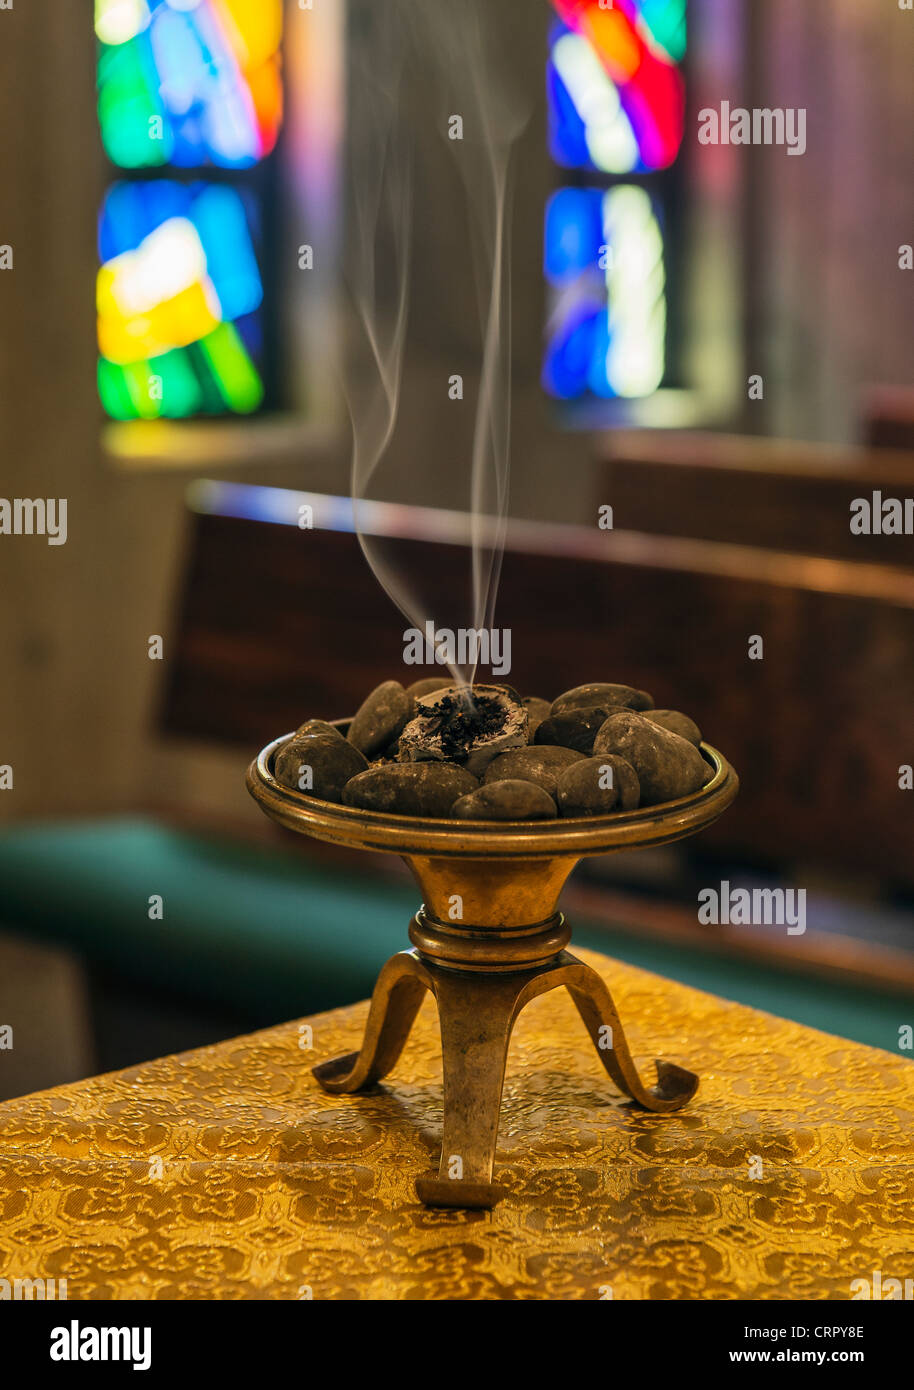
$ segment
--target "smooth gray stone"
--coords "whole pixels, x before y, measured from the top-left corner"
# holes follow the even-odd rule
[[[477,779],[464,769],[454,764],[438,761],[421,761],[404,763],[393,763],[370,768],[354,777],[344,788],[343,804],[367,810],[422,817],[443,818],[448,816],[455,801],[479,787]]]
[[[623,684],[605,683],[592,683],[579,686],[565,692],[554,700],[550,710],[554,714],[575,708],[599,705],[639,710],[652,709],[654,705],[653,697],[648,693]]]
[[[621,711],[610,716],[601,727],[594,741],[594,754],[617,753],[633,766],[640,781],[642,806],[655,805],[691,794],[704,786],[708,766],[697,749],[683,738],[633,711]]]
[[[702,741],[702,736],[698,726],[690,717],[679,711],[671,710],[656,710],[644,711],[644,717],[685,739],[697,748]]]
[[[303,737],[318,734],[325,734],[340,738],[344,737],[338,728],[326,721],[318,719],[308,719],[295,732],[295,737]]]
[[[397,738],[412,716],[415,704],[414,700],[398,681],[387,681],[375,688],[363,702],[352,721],[347,735],[348,741],[369,759],[380,752]]]
[[[551,715],[538,726],[534,739],[534,745],[558,745],[573,749],[588,757],[592,752],[595,735],[612,711],[609,706],[591,706],[574,708]]]
[[[302,736],[296,735],[279,749],[274,759],[274,776],[282,785],[322,800],[340,804],[344,787],[352,777],[368,768],[366,757],[335,732],[331,734],[318,733]],[[311,788],[300,786],[300,780],[310,767]]]
[[[558,814],[555,802],[543,789],[530,781],[513,779],[487,783],[456,801],[451,809],[451,815],[457,819],[509,821],[553,819]]]
[[[571,765],[584,759],[583,754],[565,746],[531,745],[524,748],[514,749],[501,754],[486,769],[483,779],[484,784],[515,779],[528,781],[540,787],[554,799],[558,777]]]
[[[528,713],[528,730],[527,735],[528,743],[534,743],[536,729],[551,713],[551,703],[539,697],[525,697],[522,702]]]
[[[629,762],[615,754],[604,753],[577,762],[565,769],[559,778],[556,793],[560,814],[564,816],[589,816],[636,809],[640,801],[640,784],[635,770]],[[612,786],[600,785],[610,779]],[[611,779],[607,775],[607,768],[611,769]]]

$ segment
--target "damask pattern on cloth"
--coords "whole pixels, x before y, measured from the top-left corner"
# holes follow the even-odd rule
[[[509,1299],[849,1299],[854,1278],[914,1276],[914,1068],[906,1058],[837,1039],[581,950],[612,990],[636,1060],[650,1080],[654,1055],[678,1062],[701,1075],[700,1092],[684,1111],[663,1117],[640,1111],[612,1088],[568,995],[560,989],[531,1003],[517,1021],[505,1085],[496,1178],[509,1194],[493,1212],[433,1211],[418,1204],[412,1182],[436,1161],[441,1119],[440,1047],[433,1001],[427,998],[395,1072],[374,1093],[351,1097],[325,1095],[310,1075],[311,1065],[358,1048],[367,1010],[363,1003],[0,1105],[0,1278],[66,1278],[69,1299],[165,1298],[442,1300]]]

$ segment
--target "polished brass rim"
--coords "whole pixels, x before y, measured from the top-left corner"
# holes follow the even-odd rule
[[[735,771],[718,751],[704,742],[700,751],[715,771],[705,788],[687,797],[630,812],[535,822],[526,821],[500,822],[426,818],[367,811],[324,801],[282,786],[272,774],[274,754],[293,735],[287,734],[269,743],[250,764],[246,779],[248,790],[266,814],[286,828],[331,842],[403,854],[431,854],[443,857],[478,857],[531,858],[596,854],[624,848],[668,843],[692,834],[715,821],[733,801],[740,785]],[[344,730],[349,721],[334,721]]]

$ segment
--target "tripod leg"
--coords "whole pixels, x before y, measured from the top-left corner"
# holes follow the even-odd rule
[[[655,1063],[658,1080],[653,1087],[644,1084],[632,1059],[620,1020],[608,988],[600,976],[589,966],[567,953],[563,953],[560,983],[565,984],[596,1047],[603,1066],[619,1089],[650,1111],[663,1113],[681,1109],[698,1090],[699,1080],[695,1074],[673,1063],[657,1059]]]
[[[324,1090],[334,1094],[349,1093],[367,1089],[390,1072],[400,1056],[426,990],[431,988],[426,969],[419,961],[415,951],[404,951],[390,958],[380,972],[372,997],[361,1050],[317,1065],[311,1071]]]
[[[491,1208],[502,1194],[492,1181],[506,1059],[513,1024],[523,1000],[530,975],[480,975],[472,977],[430,967],[439,1010],[444,1082],[444,1113],[442,1147],[438,1173],[417,1179],[416,1190],[420,1200],[430,1205],[471,1208]]]

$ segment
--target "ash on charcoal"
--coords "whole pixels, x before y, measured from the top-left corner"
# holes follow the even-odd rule
[[[492,736],[501,730],[505,722],[504,704],[495,696],[477,695],[471,703],[468,697],[449,692],[441,697],[435,705],[422,715],[423,730],[428,736],[439,736],[442,755],[446,759],[457,758],[465,754],[470,745]]]
[[[500,687],[481,685],[472,687],[456,687],[416,700],[416,715],[401,733],[398,755],[403,762],[436,759],[462,763],[476,776],[481,775],[490,761],[499,753],[512,747],[525,745],[527,736],[527,711]]]

